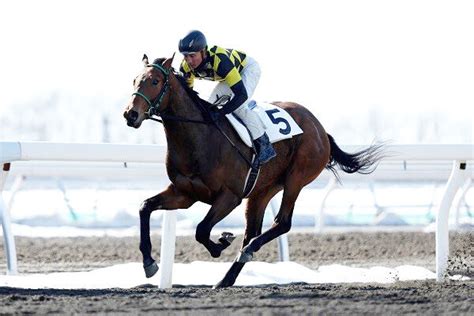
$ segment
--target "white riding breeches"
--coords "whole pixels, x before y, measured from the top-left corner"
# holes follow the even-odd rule
[[[254,140],[262,136],[265,131],[265,127],[263,123],[255,112],[248,108],[248,105],[259,81],[261,73],[258,63],[250,57],[247,57],[247,63],[246,65],[240,74],[245,88],[247,92],[248,98],[242,105],[233,112],[238,118],[242,120],[249,130],[252,138]],[[214,103],[221,95],[228,95],[232,98],[234,95],[229,86],[224,82],[219,82],[210,95],[209,102]]]

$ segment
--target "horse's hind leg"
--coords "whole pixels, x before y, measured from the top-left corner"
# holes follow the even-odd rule
[[[282,189],[281,186],[276,186],[272,188],[257,196],[252,196],[248,201],[247,207],[245,212],[246,222],[245,234],[243,239],[242,248],[248,245],[251,239],[261,234],[263,220],[266,208],[271,199]]]
[[[210,238],[210,234],[213,227],[241,203],[241,199],[229,190],[223,190],[221,194],[216,199],[204,219],[197,225],[195,237],[197,241],[205,246],[210,253],[212,257],[216,258],[220,256],[221,252],[228,247],[233,239],[233,236],[226,233],[223,234],[218,243],[213,242]]]
[[[261,234],[262,226],[265,210],[269,202],[277,192],[281,190],[281,187],[276,186],[257,196],[254,196],[248,200],[245,216],[246,216],[246,227],[242,247],[242,249],[246,247],[253,238]],[[223,280],[218,283],[215,287],[217,288],[229,286],[233,285],[238,275],[245,264],[245,262],[235,262],[227,273]]]
[[[152,247],[150,237],[150,216],[153,211],[159,209],[171,210],[173,209],[188,208],[196,201],[188,196],[177,190],[175,186],[172,183],[166,190],[153,197],[149,198],[143,202],[139,212],[140,222],[140,251],[142,252],[143,260],[143,264],[145,271],[146,277],[151,277],[158,271],[158,267],[154,259],[152,258],[151,253]]]
[[[234,262],[222,281],[215,285],[216,288],[225,287],[233,285],[244,264],[252,260],[253,253],[257,251],[265,244],[290,230],[291,226],[291,221],[295,202],[303,186],[294,184],[292,185],[285,185],[285,188],[280,209],[270,229],[269,229],[262,234],[250,240],[247,246],[244,247]]]

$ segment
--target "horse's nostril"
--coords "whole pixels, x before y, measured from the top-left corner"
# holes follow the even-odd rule
[[[129,110],[124,112],[123,115],[127,122],[127,125],[133,127],[135,127],[137,121],[139,116],[139,114],[138,112],[133,110]]]
[[[130,111],[129,118],[129,120],[134,121],[136,121],[139,115],[138,116],[138,112],[134,111]]]

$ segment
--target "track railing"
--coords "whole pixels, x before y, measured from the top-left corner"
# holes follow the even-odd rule
[[[133,167],[137,169],[131,172],[135,175],[147,175],[146,166],[136,167],[133,163],[156,164],[164,164],[166,152],[165,146],[149,145],[92,144],[82,144],[39,142],[0,142],[0,164],[2,171],[0,178],[0,192],[2,192],[12,163],[19,161],[49,161],[54,166],[55,161],[84,162],[115,162],[120,164],[111,170],[110,165],[99,166],[90,171],[98,173],[105,178],[116,176],[118,169],[128,174]],[[443,280],[446,269],[449,250],[448,227],[448,221],[449,211],[455,195],[470,180],[474,177],[472,170],[472,163],[474,159],[474,145],[395,145],[387,147],[385,162],[393,163],[393,167],[401,164],[406,167],[406,163],[416,161],[440,162],[452,161],[451,172],[446,184],[445,191],[441,199],[436,219],[436,268],[437,280]],[[174,256],[176,216],[174,212],[165,212],[163,220],[162,239],[160,265],[160,287],[166,288],[171,286],[172,268]],[[0,193],[0,216],[2,221],[5,250],[7,257],[7,274],[17,274],[17,264],[14,240],[11,230],[10,214]],[[387,168],[382,168],[371,175],[364,175],[363,178],[382,177],[380,173],[385,173],[385,177],[392,179],[397,179],[406,175],[407,170],[398,166],[393,169]],[[285,235],[279,241],[280,259],[289,260],[288,242]],[[319,211],[319,229],[323,230],[324,216],[324,198]],[[53,168],[52,173],[61,174],[67,174],[67,166],[62,164],[60,168]],[[353,152],[361,148],[360,146],[341,146],[344,151]],[[335,182],[330,180],[325,194],[326,198],[334,188]],[[272,201],[270,207],[274,214],[279,210],[278,202]],[[426,178],[433,179],[429,175],[438,170],[427,168]],[[419,179],[421,174],[409,173],[413,179]],[[332,175],[326,173],[325,177],[332,179]],[[91,173],[83,171],[83,177]],[[29,170],[33,174],[39,171]],[[356,174],[348,177],[356,178]],[[346,177],[341,171],[341,176]]]
[[[43,161],[54,162],[42,167],[23,170],[27,174],[36,174],[43,175],[48,174],[52,176],[67,175],[84,176],[98,175],[108,178],[115,178],[119,176],[128,176],[143,177],[151,174],[156,176],[157,168],[146,168],[145,163],[153,166],[159,163],[162,167],[165,161],[166,151],[165,146],[148,145],[100,144],[84,144],[37,142],[0,142],[0,166],[2,166],[2,172],[0,176],[0,216],[2,223],[5,251],[7,258],[7,274],[18,274],[15,244],[11,228],[9,209],[3,199],[3,189],[12,164],[19,161]],[[166,236],[166,242],[162,242],[161,253],[160,287],[166,288],[171,286],[171,274],[174,257],[175,229],[176,214],[172,212],[165,212],[163,216],[163,236]],[[80,164],[76,164],[74,169],[61,162],[74,162],[97,162],[92,169],[85,170]],[[160,172],[164,176],[163,167]]]
[[[473,166],[474,158],[474,145],[466,144],[455,145],[449,144],[434,145],[397,145],[387,146],[384,158],[379,168],[371,174],[367,175],[353,174],[349,175],[339,172],[342,179],[360,179],[364,178],[368,180],[378,179],[401,180],[442,180],[447,181],[436,214],[436,270],[437,280],[440,281],[444,279],[448,261],[449,249],[449,237],[448,216],[456,195],[460,190],[462,197],[469,188],[474,178]],[[324,209],[327,198],[338,185],[334,178],[330,176],[315,222],[319,223],[316,232],[322,232],[324,228]],[[341,146],[344,151],[355,152],[363,148],[359,146]]]

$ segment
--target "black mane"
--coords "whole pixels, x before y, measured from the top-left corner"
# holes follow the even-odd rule
[[[203,99],[199,98],[199,93],[193,89],[189,87],[186,81],[186,78],[179,73],[175,73],[175,76],[178,80],[188,95],[193,101],[194,102],[198,104],[201,104],[207,107],[207,108],[212,107],[212,104]]]
[[[198,92],[189,87],[184,76],[177,72],[176,73],[172,67],[171,69],[174,73],[176,78],[177,78],[181,85],[188,95],[197,106],[207,114],[209,110],[213,105],[205,100],[200,98]],[[158,58],[153,61],[153,64],[157,64],[162,65],[166,58]]]

